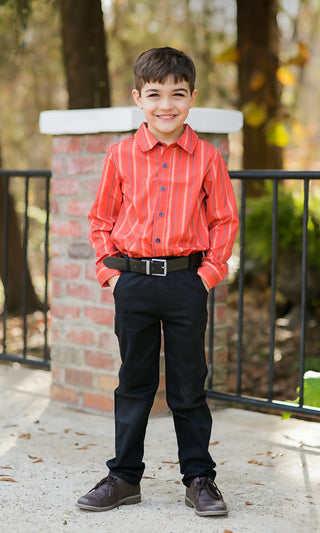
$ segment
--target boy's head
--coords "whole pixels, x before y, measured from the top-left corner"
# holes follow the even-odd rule
[[[135,78],[135,89],[141,94],[142,87],[147,83],[157,82],[163,84],[168,78],[172,78],[175,83],[186,81],[189,86],[191,95],[193,93],[195,84],[196,72],[195,66],[191,58],[183,52],[170,47],[164,47],[160,48],[153,48],[146,51],[141,54],[134,63],[133,70]]]

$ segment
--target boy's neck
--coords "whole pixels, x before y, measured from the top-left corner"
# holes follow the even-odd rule
[[[147,126],[150,132],[159,142],[169,145],[174,143],[180,138],[184,131],[185,127],[185,125],[182,126],[180,131],[175,133],[174,135],[166,134],[165,133],[161,134],[160,132],[154,132],[147,122]]]

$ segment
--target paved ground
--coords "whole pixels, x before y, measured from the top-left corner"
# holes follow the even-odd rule
[[[184,488],[181,484],[172,419],[169,415],[152,418],[148,426],[145,450],[146,471],[142,484],[143,501],[139,504],[100,513],[82,511],[75,506],[75,501],[105,475],[105,460],[113,454],[114,431],[112,417],[79,412],[52,402],[49,398],[50,373],[0,364],[0,531],[20,533],[51,533],[89,531],[108,533],[227,533],[314,533],[320,531],[319,513],[320,489],[320,424],[292,419],[284,420],[277,416],[232,409],[220,409],[213,413],[214,418],[211,451],[218,466],[217,482],[230,508],[229,517],[201,518],[184,505]]]

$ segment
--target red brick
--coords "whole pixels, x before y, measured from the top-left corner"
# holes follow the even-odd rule
[[[101,293],[101,303],[113,303],[114,301],[114,300],[111,288],[107,287],[109,288],[102,288]]]
[[[226,302],[228,293],[228,286],[227,284],[219,283],[215,288],[215,302]]]
[[[70,196],[75,194],[79,194],[81,187],[81,182],[79,179],[57,178],[53,177],[51,181],[51,194],[54,196]]]
[[[93,382],[93,376],[92,372],[88,371],[83,371],[72,368],[66,368],[65,371],[65,375],[66,383],[77,387],[79,386],[88,388],[92,388]]]
[[[93,344],[95,340],[95,336],[93,332],[89,330],[79,329],[71,329],[67,335],[67,340],[72,343],[77,344],[86,345]]]
[[[119,348],[118,345],[118,341],[116,335],[112,332],[105,332],[101,334],[100,333],[98,347],[110,353],[118,352]]]
[[[59,214],[59,203],[55,200],[54,199],[51,201],[50,212],[50,213],[55,215]]]
[[[61,383],[62,379],[62,369],[60,365],[54,364],[52,361],[51,368],[52,377],[53,381],[56,381]]]
[[[86,148],[87,153],[106,153],[109,147],[113,144],[118,141],[118,136],[106,134],[99,134],[95,135],[91,135],[87,137]]]
[[[94,288],[87,285],[88,284],[72,282],[68,282],[66,286],[66,290],[67,296],[71,296],[75,298],[89,300],[94,300],[95,296],[95,292]]]
[[[73,156],[75,157],[68,158],[66,162],[67,164],[67,175],[71,175],[88,174],[97,172],[97,158],[93,156]]]
[[[226,305],[222,304],[215,306],[215,323],[225,323],[226,321],[226,313],[227,309]]]
[[[97,281],[96,270],[95,264],[93,262],[87,265],[86,264],[85,276],[87,280]]]
[[[112,412],[114,407],[114,403],[112,399],[105,395],[99,394],[89,393],[85,393],[84,392],[83,397],[84,406],[89,408],[107,412]]]
[[[54,154],[71,154],[78,153],[82,151],[82,137],[78,136],[54,136],[53,141],[52,150]]]
[[[57,327],[53,324],[52,323],[50,327],[51,337],[53,341],[58,340],[60,340],[60,328]]]
[[[80,315],[80,306],[66,305],[55,302],[52,302],[51,307],[51,313],[54,317],[62,319],[65,318],[71,318],[75,319],[79,317]]]
[[[91,196],[94,199],[97,193],[100,181],[100,178],[96,178],[98,179],[90,179],[86,184],[86,190],[87,194]],[[99,174],[101,173],[99,170]]]
[[[54,400],[60,401],[66,403],[76,405],[79,403],[79,393],[76,391],[72,389],[58,385],[54,384],[51,387],[51,398]]]
[[[62,174],[64,166],[63,164],[64,160],[62,157],[54,156],[52,159],[52,174],[54,175],[58,174]]]
[[[71,216],[78,217],[87,217],[91,208],[92,204],[92,201],[76,199],[72,199],[68,204],[66,208],[66,213],[70,214]]]
[[[222,138],[218,143],[216,147],[222,154],[223,155],[228,155],[230,152],[229,144],[229,140],[227,136],[224,137],[226,138]]]
[[[227,348],[225,348],[214,352],[214,361],[215,365],[226,365],[228,362],[228,352]]]
[[[50,272],[53,277],[55,277],[67,279],[73,279],[78,277],[80,273],[81,269],[81,268],[79,264],[71,263],[63,263],[53,260],[52,260],[50,264]]]
[[[86,308],[85,306],[84,312],[85,316],[97,324],[112,325],[114,321],[114,313],[113,309],[106,309],[102,307],[91,307],[87,306]]]
[[[59,221],[55,221],[51,223],[50,232],[57,235],[61,236],[65,236],[77,238],[80,238],[82,234],[82,230],[81,221],[70,220],[65,222]]]
[[[98,368],[112,370],[114,367],[114,359],[109,355],[105,353],[87,350],[86,352],[85,350],[85,363],[86,365]]]
[[[57,297],[61,295],[61,282],[58,280],[54,279],[53,281],[52,279],[52,295],[55,297]]]

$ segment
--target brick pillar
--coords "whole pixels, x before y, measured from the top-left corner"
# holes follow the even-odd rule
[[[89,227],[87,216],[95,197],[108,147],[122,138],[126,137],[139,126],[143,118],[139,109],[130,107],[92,110],[48,111],[40,115],[40,132],[53,135],[53,148],[51,194],[51,224],[50,228],[51,250],[50,272],[51,290],[51,342],[52,379],[51,398],[87,410],[113,412],[113,391],[117,384],[120,361],[117,340],[113,331],[114,315],[113,297],[110,288],[100,288],[95,276],[95,255],[88,242]],[[228,132],[241,129],[242,113],[195,108],[189,122],[199,134],[217,146],[226,158],[228,154]],[[219,364],[219,370],[215,372],[218,387],[225,384],[227,355],[226,344],[226,285],[222,284],[216,289],[215,361]],[[164,376],[164,362],[162,356],[160,385],[152,412],[162,412],[166,410]],[[219,129],[215,123],[218,134],[202,123],[216,115],[223,124]]]

